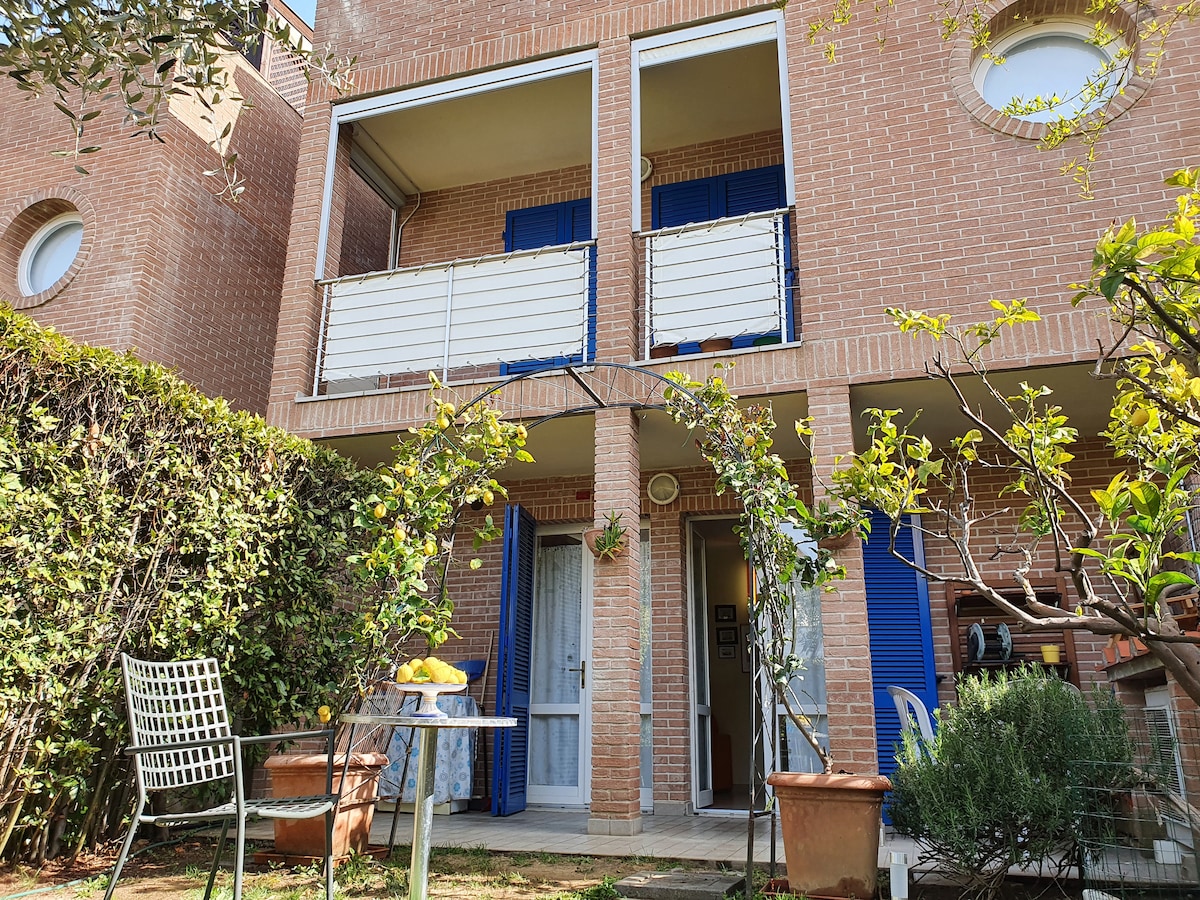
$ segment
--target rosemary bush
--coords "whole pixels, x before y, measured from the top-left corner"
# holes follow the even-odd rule
[[[1081,842],[1096,820],[1087,807],[1087,798],[1109,793],[1095,790],[1095,779],[1105,779],[1107,788],[1131,777],[1132,748],[1121,706],[1111,695],[1098,689],[1086,699],[1057,678],[1031,667],[960,680],[957,705],[940,709],[937,733],[930,746],[908,735],[899,751],[890,803],[891,820],[899,831],[911,835],[964,885],[964,894],[992,898],[1011,866],[1038,867],[1057,881],[1079,858]]]

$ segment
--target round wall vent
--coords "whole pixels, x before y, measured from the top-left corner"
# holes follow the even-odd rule
[[[667,505],[676,499],[680,491],[678,481],[672,474],[663,472],[654,475],[648,480],[647,492],[649,499],[657,505]]]
[[[640,161],[640,181],[643,182],[649,178],[653,170],[653,166],[651,160],[645,156],[641,156]]]

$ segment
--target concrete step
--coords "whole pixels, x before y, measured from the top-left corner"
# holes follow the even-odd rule
[[[720,872],[703,872],[668,871],[639,873],[626,877],[614,885],[620,896],[634,900],[718,900],[741,891],[745,882],[744,876],[736,873]]]

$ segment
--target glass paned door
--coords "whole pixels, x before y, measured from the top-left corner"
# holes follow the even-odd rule
[[[692,668],[694,703],[693,765],[694,781],[694,807],[699,809],[711,806],[713,802],[711,751],[711,711],[709,687],[707,577],[704,539],[695,527],[690,527],[690,577],[692,621]]]
[[[590,738],[590,701],[588,660],[591,643],[590,553],[585,553],[580,535],[576,534],[543,534],[539,536],[535,568],[533,610],[528,797],[530,803],[575,806],[585,806],[589,800]]]

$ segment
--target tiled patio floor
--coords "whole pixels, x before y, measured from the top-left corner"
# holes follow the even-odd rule
[[[683,816],[647,815],[642,817],[643,833],[632,836],[589,835],[587,811],[530,809],[503,819],[476,811],[434,816],[432,840],[433,846],[473,848],[480,846],[499,851],[516,851],[605,856],[640,856],[649,858],[693,860],[744,868],[747,852],[747,816],[743,813],[732,816]],[[755,862],[765,866],[771,859],[770,819],[762,817],[755,822]],[[377,811],[372,829],[372,845],[387,845],[392,819],[391,811]],[[413,815],[401,812],[397,826],[397,844],[408,844],[412,839]],[[886,866],[888,850],[912,848],[907,841],[889,835],[880,852],[881,866]],[[776,860],[782,866],[784,859],[782,840],[776,837]]]

